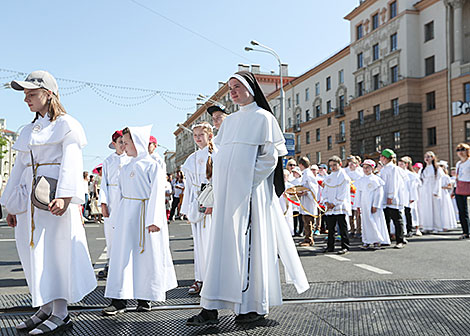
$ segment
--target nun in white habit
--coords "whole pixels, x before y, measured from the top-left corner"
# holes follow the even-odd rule
[[[37,113],[34,121],[24,127],[13,147],[17,152],[16,161],[7,185],[0,201],[6,208],[9,214],[7,218],[8,224],[15,227],[15,238],[18,252],[32,298],[32,306],[41,308],[31,317],[15,327],[22,331],[29,331],[35,335],[59,331],[72,325],[67,309],[67,303],[77,302],[96,288],[96,280],[88,250],[85,232],[80,215],[80,206],[84,201],[82,149],[87,142],[83,128],[78,121],[66,113],[59,100],[57,83],[53,76],[45,71],[34,71],[23,81],[13,81],[10,86],[16,90],[25,90],[25,100],[31,111]],[[31,196],[34,169],[37,177],[43,176],[57,179],[55,198],[49,205],[49,210],[42,210],[32,205]],[[33,170],[32,157],[35,165]]]
[[[151,126],[143,127],[130,127],[123,130],[123,138],[127,154],[130,158],[130,162],[122,167],[119,176],[119,187],[121,195],[118,211],[111,214],[111,220],[115,225],[113,243],[115,247],[111,252],[109,270],[106,287],[105,296],[113,299],[111,305],[103,309],[103,315],[114,315],[126,311],[126,299],[138,299],[137,311],[151,311],[150,301],[165,301],[167,291],[177,286],[176,277],[170,254],[165,204],[165,173],[159,165],[149,154],[147,149]]]
[[[279,157],[287,154],[284,137],[253,74],[248,72],[238,72],[229,79],[229,87],[232,100],[241,107],[239,111],[229,116],[224,120],[215,142],[218,152],[214,159],[213,185],[214,189],[214,206],[212,227],[205,283],[201,292],[201,313],[189,319],[186,324],[196,326],[219,323],[217,309],[232,309],[237,315],[236,323],[249,323],[263,318],[269,311],[269,306],[282,305],[282,299],[278,255],[282,261],[288,278],[300,293],[310,288],[308,283],[288,227],[285,222],[278,198],[284,191],[282,161]]]

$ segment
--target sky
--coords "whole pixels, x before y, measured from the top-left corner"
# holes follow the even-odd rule
[[[349,44],[349,22],[342,18],[359,4],[359,0],[296,0],[288,2],[275,0],[240,1],[220,1],[91,0],[70,1],[56,0],[41,1],[29,0],[16,0],[0,2],[0,32],[2,49],[0,57],[0,84],[23,77],[1,69],[30,73],[35,70],[47,70],[58,78],[93,83],[105,84],[110,86],[84,86],[79,83],[58,79],[61,100],[68,113],[80,121],[87,135],[88,144],[84,149],[84,168],[89,171],[112,152],[107,146],[114,131],[123,127],[153,124],[152,133],[163,147],[157,149],[162,155],[166,148],[174,150],[176,124],[185,121],[187,113],[195,112],[198,94],[212,95],[217,89],[219,81],[226,81],[237,69],[238,64],[260,64],[263,72],[278,71],[277,61],[269,54],[243,51],[253,39],[273,48],[289,66],[289,75],[299,76]],[[15,131],[32,120],[33,115],[23,101],[24,93],[0,88],[0,118],[7,119],[7,128]],[[151,92],[116,88],[115,86],[166,91],[150,98]]]

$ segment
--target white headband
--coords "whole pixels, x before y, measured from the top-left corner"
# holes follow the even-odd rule
[[[234,78],[238,80],[246,87],[250,94],[254,97],[255,95],[253,90],[249,84],[246,80],[245,78],[238,74],[233,74],[231,78]]]

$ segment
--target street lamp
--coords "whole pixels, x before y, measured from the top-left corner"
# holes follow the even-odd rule
[[[192,135],[193,133],[193,131],[187,127],[180,123],[179,122],[176,126],[181,129],[188,132]],[[194,151],[198,150],[197,149],[197,146],[195,142],[194,143]]]
[[[280,109],[281,129],[284,134],[285,130],[285,113],[284,94],[283,85],[282,64],[279,55],[271,48],[268,47],[262,44],[255,40],[253,40],[250,42],[253,46],[257,46],[263,49],[255,49],[251,47],[244,47],[245,51],[249,52],[250,51],[254,51],[268,53],[274,56],[278,62],[279,64],[280,89]]]

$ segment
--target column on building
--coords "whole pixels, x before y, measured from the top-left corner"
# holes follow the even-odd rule
[[[454,0],[452,3],[454,14],[454,53],[454,62],[461,63],[463,55],[463,45],[462,47],[463,39],[463,33],[462,35],[463,27],[463,20],[462,22],[463,14],[463,8],[464,0]]]

